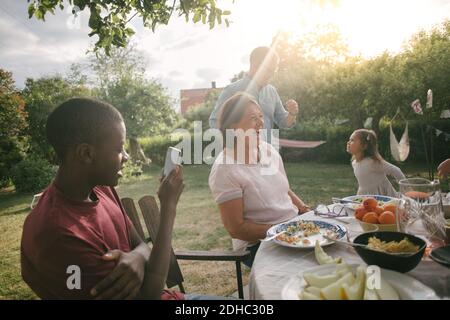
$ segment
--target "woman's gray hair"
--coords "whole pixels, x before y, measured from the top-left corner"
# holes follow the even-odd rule
[[[224,102],[220,109],[219,124],[219,130],[221,131],[224,141],[224,145],[226,145],[226,130],[232,128],[232,125],[238,123],[242,118],[245,113],[245,111],[249,104],[252,103],[260,107],[254,96],[251,95],[245,92],[238,92]]]

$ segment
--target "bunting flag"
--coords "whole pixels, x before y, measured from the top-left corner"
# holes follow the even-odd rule
[[[441,113],[440,118],[442,119],[446,119],[450,118],[450,110],[446,109],[448,110],[443,110]]]
[[[373,118],[372,117],[368,117],[365,122],[364,124],[364,128],[367,129],[372,129]]]
[[[411,103],[411,106],[415,113],[418,114],[423,115],[422,107],[420,103],[420,101],[421,100],[417,99]]]
[[[334,124],[337,125],[341,125],[346,123],[350,121],[349,119],[335,119]]]
[[[446,142],[447,141],[450,141],[450,134],[444,133],[443,133],[445,137]]]
[[[433,94],[431,89],[429,89],[427,93],[427,98],[426,107],[427,109],[432,108],[433,98]]]
[[[450,133],[445,132],[432,126],[428,125],[426,126],[427,132],[434,132],[437,138],[438,137],[442,135],[446,141],[449,141],[450,139]]]

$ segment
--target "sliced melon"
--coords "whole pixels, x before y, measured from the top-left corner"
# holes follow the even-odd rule
[[[341,264],[337,264],[336,268],[335,273],[341,277],[348,273],[352,272],[352,271],[351,267],[348,264],[344,263],[339,263]]]
[[[335,282],[329,285],[321,290],[321,297],[327,300],[342,300],[345,298],[345,294],[343,291],[342,287],[344,284],[351,285],[355,282],[355,279],[352,273],[347,273],[341,278]]]
[[[370,289],[367,284],[368,284],[368,282],[366,278],[365,285],[363,299],[366,300],[380,300],[377,294],[374,289]]]
[[[321,297],[305,291],[303,291],[303,292],[299,294],[299,298],[303,300],[324,300]]]
[[[375,288],[375,291],[378,296],[381,300],[400,300],[399,294],[397,292],[386,280],[381,277],[380,286],[380,288]]]
[[[335,282],[340,278],[339,275],[335,274],[319,275],[311,273],[304,273],[303,276],[304,279],[309,286],[323,288]]]
[[[350,286],[347,284],[343,284],[344,298],[346,300],[362,300],[364,296],[365,283],[366,277],[366,271],[364,267],[360,266],[357,269],[356,275],[356,279],[354,284]]]
[[[363,299],[366,300],[380,300],[378,296],[374,290],[370,289],[367,287],[365,287],[365,289]]]
[[[320,247],[319,241],[316,241],[315,245],[315,249],[314,249],[316,261],[321,265],[327,264],[340,263],[342,260],[341,256],[335,259],[330,256],[326,253],[325,252],[321,246]]]
[[[306,288],[305,291],[314,295],[319,296],[320,296],[320,294],[321,288],[317,287],[314,287],[310,286]]]

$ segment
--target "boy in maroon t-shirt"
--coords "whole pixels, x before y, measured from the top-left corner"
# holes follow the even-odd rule
[[[21,262],[23,279],[40,298],[47,299],[131,299],[135,298],[160,299],[168,272],[171,249],[171,239],[177,204],[183,188],[182,169],[178,167],[162,181],[158,193],[161,204],[161,222],[152,250],[140,238],[124,211],[113,187],[117,185],[123,165],[128,159],[124,147],[126,131],[122,116],[113,106],[100,101],[84,98],[74,98],[63,103],[52,112],[47,121],[47,137],[60,161],[60,167],[54,180],[44,192],[38,204],[25,220],[21,246]]]

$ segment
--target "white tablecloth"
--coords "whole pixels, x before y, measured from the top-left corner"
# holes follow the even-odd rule
[[[251,271],[249,285],[250,299],[267,300],[277,300],[282,299],[281,294],[283,288],[293,276],[295,276],[301,271],[318,266],[315,258],[313,249],[300,249],[284,247],[271,241],[269,242],[262,242],[258,251]],[[422,260],[418,266],[407,274],[418,280],[430,288],[434,289],[437,295],[443,298],[450,298],[450,269],[447,268],[431,260]],[[325,252],[334,257],[340,256],[349,264],[365,264],[362,260],[352,248],[337,244],[324,247]],[[354,234],[359,228],[358,222],[352,218],[339,218],[351,222],[348,224],[339,223],[350,230],[350,235]],[[312,212],[304,214],[299,218],[303,219],[318,219]],[[336,222],[335,220],[323,219],[324,221]]]

